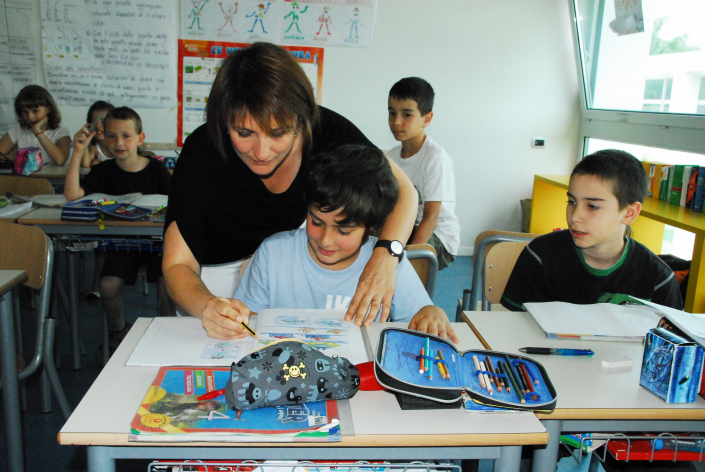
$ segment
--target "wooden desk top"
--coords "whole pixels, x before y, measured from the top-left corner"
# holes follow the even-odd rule
[[[40,170],[31,174],[30,173],[30,177],[39,178],[56,179],[61,178],[65,178],[68,169],[67,165],[58,166],[56,165],[52,165],[50,166],[45,166]],[[89,173],[91,169],[83,168],[81,167],[79,171],[81,176],[83,176]]]
[[[355,436],[343,436],[342,442],[334,443],[217,443],[213,442],[181,443],[140,443],[128,442],[130,423],[145,393],[158,372],[158,367],[126,367],[125,363],[150,323],[149,318],[139,318],[136,323],[59,433],[59,443],[63,445],[149,446],[200,447],[206,446],[243,448],[260,447],[399,447],[417,446],[422,447],[547,444],[548,434],[532,413],[493,415],[478,415],[456,410],[401,411],[393,395],[387,392],[360,392],[350,400]],[[459,335],[468,348],[480,346],[465,324],[458,324]],[[428,434],[434,425],[455,434]],[[377,337],[373,327],[370,339]],[[405,322],[390,325],[406,326]]]
[[[524,355],[517,350],[521,347],[556,347],[593,349],[595,356],[575,356],[529,355],[545,367],[558,394],[556,410],[549,414],[536,414],[539,419],[609,419],[636,420],[640,419],[657,420],[705,420],[705,400],[699,397],[695,403],[683,404],[668,404],[639,385],[643,351],[643,343],[564,340],[547,338],[527,312],[464,312],[464,316],[477,330],[493,350]],[[625,355],[634,360],[632,368],[606,369],[601,366],[602,359],[619,357]]]
[[[17,285],[22,283],[28,280],[28,276],[25,270],[0,270],[0,296],[4,295],[7,292]]]
[[[79,227],[90,227],[97,226],[97,222],[88,222],[66,221],[61,221],[61,209],[55,208],[38,208],[29,213],[19,218],[17,223],[31,225],[69,225]],[[105,226],[130,227],[153,227],[162,228],[164,223],[152,222],[146,217],[133,221],[122,220],[106,216],[103,222]]]

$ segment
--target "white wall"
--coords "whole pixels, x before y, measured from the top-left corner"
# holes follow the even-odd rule
[[[448,151],[455,163],[457,194],[456,210],[461,222],[461,254],[470,254],[477,234],[488,229],[520,230],[521,218],[519,199],[531,197],[534,173],[561,174],[569,172],[574,162],[579,120],[578,85],[567,0],[448,0],[431,2],[422,0],[379,0],[375,47],[368,49],[329,47],[325,49],[323,104],[349,118],[380,148],[389,149],[396,144],[388,129],[386,105],[389,88],[403,76],[420,76],[429,81],[435,90],[434,120],[427,132]],[[148,142],[176,142],[176,110],[137,110],[143,117]],[[62,107],[64,122],[73,133],[85,120],[85,109]],[[535,135],[547,138],[546,149],[532,149],[529,144]]]

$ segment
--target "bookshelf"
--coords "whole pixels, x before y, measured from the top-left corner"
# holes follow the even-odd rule
[[[647,197],[642,207],[641,215],[632,226],[633,238],[643,244],[656,254],[660,254],[665,224],[696,234],[688,287],[685,303],[685,310],[692,313],[705,313],[705,275],[701,278],[699,273],[701,265],[705,271],[705,213],[696,212]],[[530,233],[549,233],[555,228],[566,228],[565,213],[569,175],[535,175],[534,182]]]

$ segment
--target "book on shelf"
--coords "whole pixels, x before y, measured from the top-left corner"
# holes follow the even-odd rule
[[[671,204],[678,206],[680,205],[680,199],[682,190],[685,167],[684,165],[674,165],[669,174],[669,195],[667,201]]]
[[[687,190],[689,185],[692,168],[692,166],[684,166],[682,184],[680,197],[679,206],[686,207],[687,196],[688,192]]]
[[[341,442],[340,424],[336,400],[323,401],[243,411],[228,410],[224,395],[199,401],[198,397],[212,391],[224,389],[230,374],[230,367],[162,367],[141,403],[131,425],[131,432],[127,441],[145,442]],[[242,392],[252,395],[266,395],[268,392]]]
[[[695,195],[693,201],[693,205],[692,209],[696,212],[702,212],[703,204],[703,200],[705,180],[705,167],[699,167],[699,172],[697,177],[696,190]]]
[[[672,166],[663,166],[662,171],[660,187],[660,193],[659,200],[666,202],[668,201],[669,190],[668,192],[669,186],[670,176],[672,173]]]
[[[690,166],[690,173],[688,181],[686,196],[684,206],[689,209],[693,209],[694,202],[694,198],[696,193],[698,179],[700,167],[698,166]]]

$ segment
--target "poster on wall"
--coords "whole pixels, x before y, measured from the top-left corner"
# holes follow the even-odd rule
[[[175,105],[176,79],[175,5],[161,0],[141,0],[137,2],[104,0],[41,0],[42,47],[45,81],[49,90],[60,105],[87,106],[98,100],[106,100],[117,106],[148,108],[168,108]]]
[[[293,44],[319,46],[331,45],[340,46],[369,47],[373,45],[378,0],[274,0],[270,1],[256,0],[181,0],[181,38],[221,41],[243,42],[267,41],[279,44]]]
[[[250,46],[250,44],[213,41],[187,40],[181,39],[178,46],[178,63],[179,75],[177,97],[178,102],[177,133],[177,146],[182,147],[186,137],[205,122],[205,109],[212,84],[219,69],[220,62],[232,52]],[[323,59],[324,53],[323,48],[290,46],[283,46],[296,58],[311,82],[318,103],[322,102]]]
[[[34,2],[24,2],[4,0],[0,0],[0,44],[0,137],[18,122],[14,111],[14,98],[24,86],[37,83],[36,64],[37,58],[35,50],[35,29],[32,21],[35,16]]]

